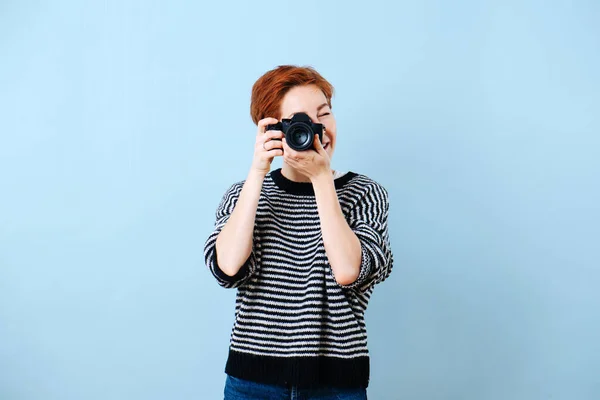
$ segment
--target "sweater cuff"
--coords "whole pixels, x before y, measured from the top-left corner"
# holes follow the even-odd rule
[[[347,285],[339,285],[345,289],[351,289],[359,286],[363,284],[367,279],[371,273],[373,266],[373,259],[369,252],[363,243],[361,243],[361,262],[359,274],[355,281]]]
[[[250,266],[252,263],[253,254],[251,253],[247,260],[244,263],[237,273],[233,276],[228,275],[222,270],[218,264],[217,259],[217,253],[215,249],[212,256],[212,264],[214,268],[214,273],[218,279],[229,284],[234,284],[244,279],[250,272]]]

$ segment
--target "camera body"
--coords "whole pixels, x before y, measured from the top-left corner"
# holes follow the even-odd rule
[[[304,151],[314,147],[314,136],[317,134],[321,143],[324,129],[324,125],[319,123],[313,123],[309,116],[305,113],[297,113],[290,119],[284,119],[276,124],[272,125],[267,125],[266,130],[280,130],[284,133],[287,144],[293,149],[297,151]]]

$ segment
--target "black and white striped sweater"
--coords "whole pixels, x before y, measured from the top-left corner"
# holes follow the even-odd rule
[[[214,232],[207,239],[204,250],[206,264],[220,285],[229,288],[237,288],[235,320],[231,336],[229,355],[225,371],[232,376],[256,382],[304,387],[324,385],[338,387],[367,387],[369,379],[369,357],[364,316],[374,285],[386,279],[391,272],[393,257],[390,247],[387,223],[389,206],[387,191],[379,184],[363,175],[349,172],[334,181],[341,208],[351,228],[360,240],[362,249],[362,262],[358,279],[352,285],[344,286],[336,282],[325,252],[312,183],[296,183],[284,177],[278,168],[265,177],[257,210],[252,253],[237,275],[230,277],[218,267],[215,248],[216,238],[232,213],[243,186],[243,181],[232,185],[224,195],[217,209]]]

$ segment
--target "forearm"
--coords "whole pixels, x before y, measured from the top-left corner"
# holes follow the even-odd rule
[[[333,179],[330,174],[324,174],[313,180],[313,186],[315,193],[325,250],[330,264],[338,283],[342,285],[348,285],[354,282],[359,276],[361,261],[361,245],[359,239],[349,226],[342,211],[337,195]]]
[[[240,269],[251,254],[253,243],[253,237],[256,213],[263,183],[264,175],[257,172],[251,171],[248,176],[241,191],[236,205],[229,219],[218,236],[216,242],[216,251],[219,268],[225,273],[230,276],[234,276]]]

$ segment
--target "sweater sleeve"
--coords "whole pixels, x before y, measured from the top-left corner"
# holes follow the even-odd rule
[[[343,285],[342,287],[355,289],[361,292],[369,290],[376,284],[383,282],[391,273],[393,265],[393,256],[389,239],[388,226],[389,204],[387,190],[377,183],[373,182],[367,186],[365,193],[358,202],[350,211],[347,217],[348,224],[360,241],[361,247],[361,263],[359,275],[356,281],[348,285]]]
[[[204,248],[204,256],[206,265],[221,286],[227,288],[237,288],[250,278],[255,271],[256,267],[256,258],[253,246],[250,256],[242,266],[237,274],[233,276],[229,276],[222,271],[218,264],[216,248],[216,241],[218,236],[227,222],[234,209],[241,192],[243,186],[243,182],[238,182],[230,187],[223,196],[216,210],[216,219],[213,230],[206,241]]]

